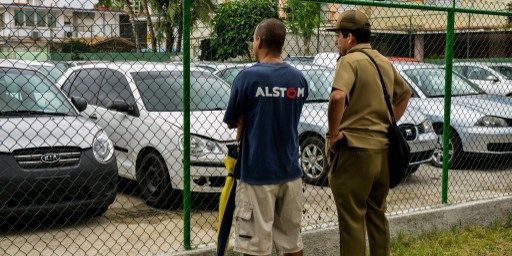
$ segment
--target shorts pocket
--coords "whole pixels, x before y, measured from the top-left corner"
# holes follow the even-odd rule
[[[252,239],[254,226],[253,219],[253,208],[251,204],[246,202],[239,202],[235,210],[234,216],[235,216],[237,228],[237,234],[240,239],[244,240],[248,240]]]

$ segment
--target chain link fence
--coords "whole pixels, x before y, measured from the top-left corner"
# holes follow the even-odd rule
[[[413,152],[410,169],[412,173],[403,184],[390,192],[387,211],[392,215],[465,202],[506,196],[512,193],[512,47],[512,1],[433,0],[417,1],[346,1],[340,3],[260,0],[228,1],[199,0],[190,2],[190,23],[184,22],[182,2],[151,0],[17,0],[0,2],[0,255],[160,255],[213,245],[216,239],[218,201],[226,173],[223,160],[229,146],[236,145],[235,133],[222,122],[232,83],[238,72],[254,63],[249,42],[255,25],[264,18],[279,17],[286,23],[288,33],[282,58],[303,72],[309,84],[310,95],[304,107],[300,123],[300,159],[304,174],[304,194],[306,198],[303,220],[303,231],[336,226],[336,209],[326,179],[327,171],[324,148],[327,119],[326,109],[338,54],[334,35],[324,29],[332,27],[340,12],[350,8],[360,9],[370,17],[372,24],[372,46],[388,57],[413,90],[414,95],[400,124]],[[182,53],[190,43],[190,74]],[[182,96],[189,80],[190,97]],[[188,117],[190,121],[190,142],[186,127]],[[444,79],[451,74],[453,82],[446,84]],[[190,195],[186,188],[187,177],[190,181]],[[184,105],[190,106],[190,112],[184,111]],[[454,14],[450,31],[450,14]],[[445,107],[450,115],[445,119]]]

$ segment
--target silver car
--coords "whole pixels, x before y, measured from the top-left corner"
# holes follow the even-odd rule
[[[467,62],[462,62],[454,64],[453,70],[477,85],[487,93],[501,95],[512,96],[512,64],[502,63]]]
[[[330,68],[315,65],[301,64],[293,65],[302,72],[308,81],[309,87],[309,94],[307,102],[303,109],[299,125],[299,138],[301,151],[300,156],[301,163],[304,173],[304,180],[311,184],[325,184],[328,171],[324,153],[325,135],[327,132],[327,110],[331,87],[334,74],[334,70]],[[437,137],[433,130],[431,122],[419,110],[409,107],[399,123],[406,137],[411,148],[412,156],[410,166],[412,172],[416,171],[421,163],[429,162],[437,145]],[[233,74],[238,72],[247,66],[247,64],[237,65],[218,72],[219,75],[228,81],[232,82]]]
[[[512,153],[512,98],[496,95],[488,95],[476,85],[456,73],[453,74],[451,121],[450,155],[449,162],[451,166],[459,166],[466,153],[478,153],[499,155]],[[443,113],[444,105],[445,71],[441,66],[419,63],[413,65],[402,63],[394,63],[400,73],[412,87],[416,96],[410,100],[410,106],[421,109],[432,121],[437,134],[442,135]],[[442,162],[440,147],[434,154],[433,165],[440,166]]]
[[[0,214],[0,224],[6,218],[65,212],[78,215],[100,215],[105,212],[116,196],[117,176],[117,168],[113,145],[107,134],[92,122],[80,116],[78,112],[88,107],[84,101],[74,100],[75,106],[43,75],[25,64],[3,60],[0,64]]]

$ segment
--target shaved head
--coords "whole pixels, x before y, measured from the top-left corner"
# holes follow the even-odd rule
[[[286,35],[286,29],[284,24],[280,20],[273,18],[269,18],[271,19],[266,19],[259,23],[255,30],[254,36],[259,37],[263,43],[263,47],[267,49],[274,54],[281,54],[285,39]]]

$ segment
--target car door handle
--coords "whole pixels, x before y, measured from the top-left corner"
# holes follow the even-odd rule
[[[94,113],[94,114],[89,115],[89,118],[93,120],[97,120],[98,118],[97,114]]]

